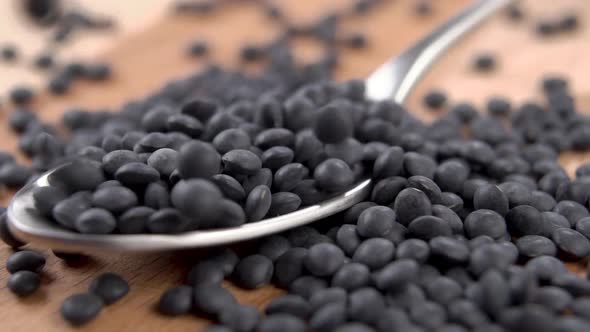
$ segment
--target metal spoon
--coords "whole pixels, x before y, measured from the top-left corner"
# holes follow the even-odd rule
[[[310,223],[342,211],[363,200],[368,194],[372,186],[370,179],[364,180],[348,191],[321,203],[281,216],[247,224],[238,227],[214,230],[202,230],[170,235],[152,234],[141,234],[123,235],[119,234],[105,235],[80,234],[64,229],[36,213],[32,196],[35,187],[50,185],[53,170],[46,173],[37,180],[21,189],[14,197],[8,209],[8,226],[15,236],[25,241],[64,251],[89,252],[101,250],[145,252],[205,247],[232,243],[281,232]],[[473,29],[486,18],[511,2],[513,0],[478,0],[401,54],[379,67],[366,81],[366,97],[372,100],[384,100],[390,98],[399,103],[403,102],[421,77],[440,55],[462,36]]]

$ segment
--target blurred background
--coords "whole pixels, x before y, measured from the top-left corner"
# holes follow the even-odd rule
[[[148,25],[169,9],[173,0],[150,0],[132,1],[102,0],[98,1],[88,0],[5,0],[0,2],[0,12],[3,16],[0,26],[0,48],[13,47],[17,50],[20,66],[1,64],[0,87],[3,91],[10,88],[15,84],[30,84],[39,85],[43,83],[44,73],[33,70],[35,57],[42,53],[50,51],[64,61],[68,61],[95,56],[114,44],[121,36],[135,32]],[[113,27],[99,32],[85,33],[82,39],[75,36],[58,47],[51,46],[49,42],[58,29],[58,24],[52,20],[43,19],[39,21],[30,13],[30,8],[36,6],[41,7],[45,4],[62,7],[62,11],[74,11],[110,20],[114,23]]]
[[[250,41],[269,40],[273,26],[253,10],[250,0],[225,0],[233,4],[220,13],[201,17],[192,15],[178,17],[171,14],[177,1],[163,0],[119,1],[115,0],[0,0],[0,12],[4,14],[0,27],[0,49],[14,47],[19,59],[0,63],[0,93],[18,84],[41,86],[46,84],[47,71],[32,70],[36,56],[48,52],[61,62],[112,57],[111,49],[128,47],[124,54],[134,53],[146,57],[166,52],[154,48],[175,47],[175,53],[182,56],[182,51],[190,41],[201,37],[211,43],[215,59],[226,63],[232,61],[240,45]],[[544,71],[565,71],[576,81],[590,65],[584,63],[583,41],[590,40],[590,36],[583,23],[588,14],[590,2],[586,0],[517,0],[524,16],[520,21],[509,23],[505,17],[495,19],[503,24],[490,23],[459,46],[460,52],[451,52],[450,57],[473,57],[476,52],[500,53],[501,69],[495,75],[466,84],[459,97],[473,96],[482,97],[480,91],[496,79],[504,79],[507,88],[495,93],[516,90],[515,97],[524,99],[524,88],[530,90],[531,84],[520,80],[532,61],[540,62]],[[358,77],[368,74],[371,69],[408,45],[470,1],[466,0],[385,0],[379,9],[366,17],[345,22],[348,31],[361,31],[367,38],[369,46],[360,52],[353,52],[340,69],[338,75],[343,78]],[[63,13],[87,15],[98,20],[106,19],[113,26],[73,33],[56,47],[49,44],[64,24],[41,25],[33,23],[25,9],[44,4],[61,5]],[[311,21],[332,8],[341,8],[355,0],[271,0],[293,20],[301,22]],[[573,13],[583,27],[572,34],[543,38],[536,32],[543,23],[553,21]],[[158,68],[164,72],[169,71],[180,72],[185,58],[170,58],[166,68]],[[471,74],[468,67],[462,67],[447,77],[449,83],[454,85],[457,75],[462,82]],[[142,34],[145,40],[142,44],[128,44],[132,39],[136,42]],[[313,53],[308,43],[301,53]],[[467,63],[472,59],[459,59]],[[421,8],[429,8],[420,14]],[[174,76],[162,75],[168,79]]]

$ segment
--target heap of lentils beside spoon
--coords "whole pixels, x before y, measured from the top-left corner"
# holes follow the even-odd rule
[[[580,261],[590,256],[590,164],[580,166],[572,179],[558,162],[558,153],[590,149],[590,118],[578,112],[566,79],[553,75],[542,80],[545,102],[516,105],[501,97],[491,98],[485,114],[469,103],[453,104],[435,123],[423,123],[397,103],[365,101],[363,81],[336,83],[329,79],[338,57],[332,46],[318,63],[296,65],[286,36],[265,47],[248,47],[243,60],[266,59],[270,63],[258,76],[215,66],[166,86],[142,100],[129,102],[117,113],[70,110],[62,118],[71,135],[62,138],[53,127],[39,121],[31,111],[16,110],[10,118],[11,128],[22,134],[19,147],[33,159],[32,168],[16,164],[10,154],[1,154],[0,182],[17,187],[35,178],[36,174],[66,162],[70,163],[50,180],[56,185],[35,191],[37,210],[63,227],[83,233],[171,233],[237,225],[287,213],[324,200],[367,177],[376,182],[367,200],[323,221],[255,241],[255,250],[241,257],[231,248],[219,248],[193,266],[183,283],[162,293],[156,309],[166,316],[196,314],[214,321],[208,332],[391,331],[480,331],[590,331],[590,281],[568,271],[564,261]],[[105,273],[92,280],[87,292],[71,295],[61,306],[61,315],[73,325],[86,324],[130,291],[128,283],[116,274]],[[20,296],[30,295],[38,288],[45,257],[31,250],[20,250],[7,261],[9,290]],[[221,283],[226,279],[245,289],[256,289],[271,283],[287,291],[270,302],[262,313],[252,306],[239,303]],[[449,103],[443,90],[426,97],[424,104],[437,109]],[[24,245],[7,232],[4,212],[0,225],[1,238],[14,249]],[[362,14],[372,1],[358,1],[355,6]],[[310,29],[297,29],[287,24],[287,34]],[[336,20],[331,16],[320,21],[322,25]],[[325,30],[311,29],[324,38]]]

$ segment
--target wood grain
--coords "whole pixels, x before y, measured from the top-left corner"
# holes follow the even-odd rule
[[[563,73],[571,76],[575,93],[585,106],[590,106],[590,81],[585,77],[590,70],[590,62],[585,56],[589,50],[590,30],[587,26],[574,34],[540,41],[532,32],[533,21],[529,19],[515,25],[500,14],[468,38],[441,60],[418,88],[408,103],[410,109],[425,118],[434,118],[421,107],[420,97],[430,87],[441,87],[448,91],[453,100],[471,100],[480,105],[490,96],[500,94],[519,100],[537,97],[537,81],[543,72]],[[44,120],[57,122],[65,108],[74,105],[96,108],[115,109],[126,100],[141,97],[171,79],[187,75],[204,64],[186,58],[183,51],[187,42],[198,36],[214,41],[213,57],[226,65],[236,65],[236,51],[245,40],[262,41],[272,37],[272,25],[257,11],[248,5],[236,4],[219,13],[204,18],[163,16],[155,25],[123,40],[113,49],[100,57],[113,63],[116,75],[109,84],[79,84],[66,98],[40,97],[35,108]],[[89,331],[198,331],[208,323],[204,320],[189,316],[171,319],[153,313],[153,305],[166,288],[182,281],[187,269],[203,252],[190,252],[141,255],[100,255],[74,266],[68,266],[45,250],[48,260],[41,291],[29,298],[19,299],[3,288],[0,292],[0,331],[68,331],[73,329],[62,321],[58,311],[62,300],[69,295],[86,289],[91,278],[99,273],[109,271],[122,274],[131,284],[131,293],[120,302],[106,308],[99,318],[82,329]],[[347,21],[346,28],[351,31],[359,29],[368,33],[371,44],[367,50],[347,52],[338,74],[339,79],[364,77],[381,63],[415,41],[469,1],[465,0],[435,1],[435,13],[429,19],[411,16],[411,0],[389,2],[366,18]],[[581,13],[586,19],[590,18],[590,3],[582,0],[528,0],[525,6],[532,11],[548,15],[571,10]],[[296,19],[310,20],[325,9],[336,8],[347,2],[338,0],[304,1],[282,1]],[[484,50],[499,55],[500,69],[492,74],[482,75],[471,70],[470,63],[473,53]],[[271,287],[253,291],[242,291],[228,284],[241,302],[253,304],[261,308],[281,291]],[[7,109],[0,114],[0,148],[16,152],[16,138],[6,126]],[[568,169],[590,159],[588,154],[568,154],[561,159]],[[313,43],[302,42],[304,57],[314,57]],[[4,261],[12,251],[5,246],[0,248],[0,261]],[[7,273],[3,268],[0,272],[0,286],[5,289]],[[1,197],[4,204],[10,199],[10,192],[6,191]],[[570,267],[577,272],[583,271],[582,265],[574,264]]]

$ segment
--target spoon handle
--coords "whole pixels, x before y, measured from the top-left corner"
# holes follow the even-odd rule
[[[399,55],[381,66],[367,79],[366,90],[367,97],[372,100],[383,100],[391,98],[396,102],[402,104],[415,85],[431,66],[446,50],[467,33],[470,32],[492,14],[510,3],[514,0],[478,0],[440,26],[435,30]]]

